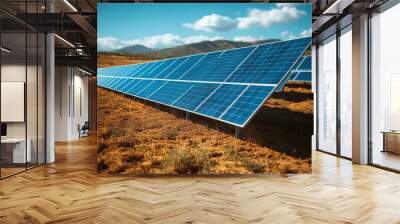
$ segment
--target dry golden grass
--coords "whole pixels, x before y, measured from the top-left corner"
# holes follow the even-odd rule
[[[132,64],[136,64],[145,62],[154,61],[149,59],[144,59],[130,56],[120,55],[102,54],[98,54],[97,59],[97,66],[98,68],[114,66]]]
[[[312,101],[308,100],[310,93],[307,85],[293,85],[285,89],[286,94],[276,94],[271,101],[266,104],[243,131],[243,137],[239,139],[234,137],[233,127],[224,124],[197,116],[192,116],[190,120],[184,120],[184,113],[165,107],[155,108],[152,104],[134,99],[102,88],[98,88],[98,142],[99,146],[98,161],[98,168],[101,172],[114,173],[151,173],[158,174],[181,173],[247,174],[252,173],[306,173],[311,171],[310,157],[311,153],[312,115],[307,109],[312,107]],[[305,109],[306,113],[298,112]]]

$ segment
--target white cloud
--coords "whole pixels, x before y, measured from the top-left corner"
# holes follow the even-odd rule
[[[302,16],[306,15],[306,12],[298,9],[292,5],[285,4],[278,7],[270,10],[250,9],[246,17],[238,17],[237,20],[238,22],[237,27],[240,29],[246,29],[256,27],[268,27],[274,24],[285,23],[290,22],[299,18]]]
[[[183,26],[189,28],[200,31],[214,32],[215,31],[228,31],[235,28],[237,23],[235,20],[225,16],[223,16],[216,14],[210,14],[212,15],[208,15],[204,16],[200,19],[192,23],[184,23]]]
[[[303,30],[299,35],[302,37],[311,36],[312,34],[312,29],[310,28],[311,29]]]
[[[151,48],[163,48],[176,46],[180,45],[193,43],[205,41],[212,41],[221,39],[225,39],[224,37],[216,36],[197,35],[184,37],[169,33],[164,34],[152,36],[129,40],[120,40],[116,38],[112,37],[106,37],[98,39],[98,47],[99,51],[106,51],[115,50],[124,47],[139,44]]]
[[[182,24],[184,27],[199,31],[213,32],[216,31],[229,31],[233,29],[245,29],[257,27],[268,27],[275,24],[285,23],[293,21],[301,17],[306,15],[306,12],[297,8],[297,4],[287,3],[278,3],[275,7],[269,10],[263,10],[255,8],[248,10],[247,15],[242,17],[232,18],[216,14],[212,14],[204,16],[192,23],[186,23]],[[235,15],[239,16],[238,11]]]
[[[282,33],[281,31],[281,36],[285,37],[289,35],[291,33],[288,31],[283,31]]]
[[[304,30],[297,34],[293,34],[290,32],[289,31],[285,31],[281,32],[281,36],[286,38],[288,39],[292,39],[304,37],[311,36],[312,34],[312,29],[310,28],[305,30]]]
[[[98,48],[101,51],[105,51],[117,49],[123,47],[118,39],[113,37],[106,37],[102,38],[98,38],[97,42]]]
[[[252,42],[264,39],[263,37],[256,38],[251,36],[236,36],[238,37],[234,37],[233,40],[233,41],[246,42]]]

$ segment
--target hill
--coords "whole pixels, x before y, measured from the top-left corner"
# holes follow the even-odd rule
[[[268,43],[270,42],[279,41],[276,39],[269,39],[271,40],[266,40],[254,42],[238,42],[226,40],[206,41],[184,45],[179,46],[175,47],[162,49],[157,51],[143,54],[142,55],[150,57],[159,58],[165,58],[182,56],[207,52],[223,50],[234,48],[244,47],[256,44]]]
[[[272,42],[279,41],[279,39],[269,39],[253,42],[239,42],[226,40],[206,41],[178,46],[174,47],[156,50],[139,45],[134,45],[110,52],[98,52],[101,54],[115,54],[133,56],[137,58],[155,59],[159,59],[189,55],[208,52],[215,51],[244,47],[253,45],[258,44],[268,43]]]
[[[110,53],[123,54],[131,55],[147,53],[154,52],[155,50],[142,45],[137,45],[139,44],[135,45],[134,45],[121,48],[110,52]]]

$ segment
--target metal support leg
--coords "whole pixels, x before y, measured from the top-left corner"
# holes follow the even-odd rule
[[[235,127],[235,137],[237,138],[241,138],[242,136],[242,129],[238,127]]]
[[[185,119],[188,120],[190,119],[190,113],[189,112],[185,112],[186,116]]]

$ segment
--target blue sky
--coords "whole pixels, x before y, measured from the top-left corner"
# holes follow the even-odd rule
[[[104,3],[98,5],[98,51],[112,50],[136,44],[140,44],[152,48],[162,48],[197,42],[222,39],[240,41],[252,41],[271,38],[288,39],[311,35],[311,4],[289,4],[243,3],[216,3],[200,4],[190,3],[158,4]]]

